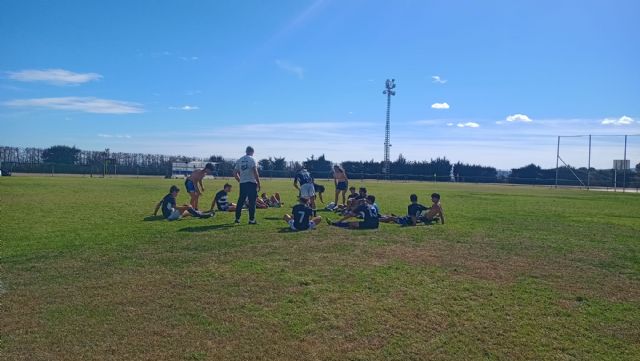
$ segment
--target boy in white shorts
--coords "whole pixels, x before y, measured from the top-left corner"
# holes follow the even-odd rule
[[[320,216],[311,218],[314,211],[308,206],[308,200],[303,197],[299,197],[299,204],[295,205],[292,210],[292,215],[284,214],[284,220],[288,223],[291,230],[296,231],[310,230],[315,229],[317,225],[321,222],[322,218]]]

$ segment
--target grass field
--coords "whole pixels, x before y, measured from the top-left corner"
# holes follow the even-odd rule
[[[385,213],[405,213],[409,194],[415,192],[426,205],[430,192],[441,192],[447,224],[404,228],[384,223],[378,231],[352,231],[321,225],[315,232],[288,233],[281,218],[292,206],[295,194],[290,181],[264,181],[265,192],[281,191],[287,204],[283,209],[258,210],[258,226],[248,226],[246,213],[241,225],[232,225],[233,215],[219,213],[212,219],[187,219],[171,222],[148,217],[157,203],[176,180],[10,177],[0,179],[1,268],[0,273],[0,357],[4,360],[421,360],[639,360],[640,350],[640,195],[540,188],[453,184],[364,182]],[[203,202],[207,204],[225,181],[207,180]],[[183,189],[178,202],[188,201]],[[237,197],[237,186],[230,197]]]

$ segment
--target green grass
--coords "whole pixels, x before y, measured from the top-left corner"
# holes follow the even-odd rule
[[[417,193],[424,204],[433,190],[441,193],[447,224],[404,228],[384,223],[378,231],[351,231],[322,225],[313,232],[289,233],[281,216],[290,210],[295,194],[290,181],[264,181],[264,191],[282,193],[286,206],[281,209],[258,210],[258,226],[244,224],[233,226],[231,213],[219,213],[212,219],[186,219],[174,222],[148,218],[155,204],[177,180],[26,177],[0,178],[1,265],[0,272],[0,356],[7,360],[211,360],[296,360],[305,359],[350,360],[587,360],[636,360],[640,352],[640,205],[639,195],[526,187],[432,183],[351,182],[368,186],[384,213],[404,214],[410,193]],[[224,180],[208,181],[202,203],[207,205]],[[178,202],[188,202],[183,190]]]

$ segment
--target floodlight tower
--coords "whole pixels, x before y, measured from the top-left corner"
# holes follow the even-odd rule
[[[385,132],[384,155],[383,169],[382,170],[385,175],[388,176],[390,169],[390,146],[391,148],[390,139],[390,108],[391,96],[395,96],[395,91],[393,90],[395,87],[395,79],[387,79],[385,85],[386,89],[382,93],[387,95],[386,125]]]

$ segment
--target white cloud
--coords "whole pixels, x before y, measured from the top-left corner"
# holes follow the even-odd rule
[[[188,57],[184,56],[181,56],[178,58],[184,61],[194,61],[199,60],[199,57],[195,56]]]
[[[119,134],[115,135],[109,134],[104,134],[100,133],[102,134],[98,134],[98,137],[105,138],[113,138],[124,139],[128,139],[132,138],[131,135],[126,134],[124,135]]]
[[[636,121],[632,118],[627,116],[623,116],[617,119],[605,118],[607,119],[602,120],[601,124],[606,125],[612,125],[616,126],[629,125],[633,124]]]
[[[101,79],[102,75],[95,73],[76,73],[62,69],[53,69],[39,70],[32,69],[28,70],[24,70],[16,72],[8,72],[9,77],[10,79],[24,82],[43,82],[56,85],[77,85],[88,82]]]
[[[432,76],[433,83],[445,84],[448,81],[446,80],[441,78],[440,76],[436,75],[434,76]]]
[[[465,123],[457,123],[456,127],[463,128],[467,127],[472,128],[477,128],[481,126],[477,123],[473,122],[467,122]]]
[[[275,62],[278,67],[283,70],[292,74],[296,75],[299,79],[303,79],[304,75],[304,70],[302,67],[286,62],[287,61],[276,60]]]
[[[431,105],[431,108],[436,109],[440,109],[440,110],[444,109],[448,109],[451,107],[445,102],[443,103],[435,103]]]
[[[446,125],[450,127],[454,125],[454,123],[447,123]]]
[[[4,105],[14,107],[40,107],[61,110],[77,111],[90,113],[109,114],[120,114],[143,113],[144,111],[141,104],[137,103],[122,101],[89,97],[60,97],[56,98],[39,98],[11,100],[3,103]]]
[[[521,114],[514,114],[506,117],[506,121],[509,122],[532,122],[532,118],[531,120],[527,115]]]
[[[179,107],[175,107],[171,106],[167,109],[176,110],[180,110],[189,111],[201,109],[197,106],[183,105],[185,106]]]

